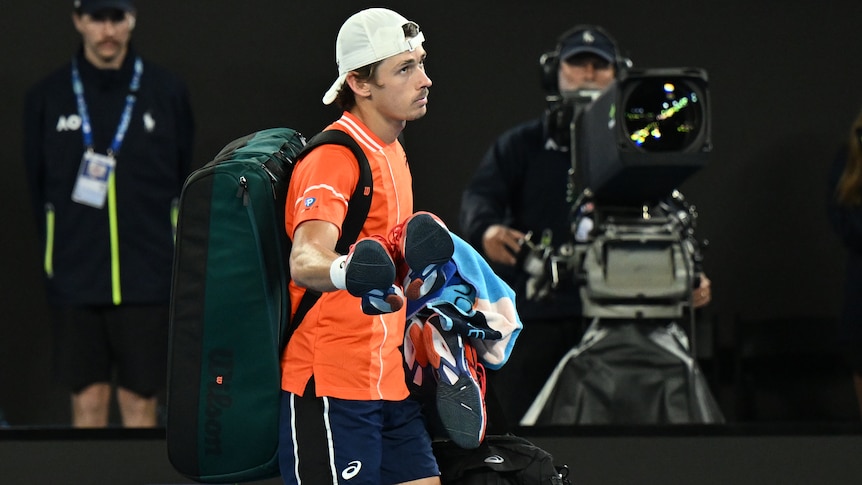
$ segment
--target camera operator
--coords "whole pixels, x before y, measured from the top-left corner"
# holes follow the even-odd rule
[[[551,248],[558,248],[572,241],[571,219],[572,203],[569,196],[570,170],[573,162],[568,147],[555,141],[552,114],[550,108],[543,116],[520,124],[504,132],[490,147],[463,194],[460,217],[461,229],[467,240],[481,251],[501,277],[514,288],[518,296],[517,305],[524,327],[507,365],[497,371],[488,371],[489,389],[496,397],[503,415],[494,417],[494,409],[489,407],[489,426],[505,426],[516,424],[524,414],[555,367],[570,349],[577,345],[584,330],[579,289],[572,281],[559,286],[546,298],[528,298],[528,275],[522,266],[525,241]],[[618,47],[609,34],[598,26],[584,25],[570,29],[561,35],[553,55],[542,56],[542,67],[551,81],[545,83],[550,98],[569,92],[600,92],[611,85],[623,63]],[[711,298],[709,280],[702,276],[700,286],[692,292],[694,308],[706,305]]]

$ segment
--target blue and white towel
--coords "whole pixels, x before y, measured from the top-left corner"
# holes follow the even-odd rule
[[[441,306],[455,307],[468,321],[477,322],[476,328],[489,327],[501,335],[499,339],[480,338],[470,335],[470,341],[476,350],[478,358],[486,367],[496,370],[506,363],[523,325],[517,312],[515,302],[516,296],[514,290],[496,274],[482,256],[471,245],[450,231],[455,249],[452,259],[443,269],[446,276],[446,284],[438,290],[416,301],[408,301],[407,313],[409,319],[424,309],[435,311]],[[474,292],[463,292],[462,282],[469,284]],[[472,305],[465,297],[466,293],[472,297]]]

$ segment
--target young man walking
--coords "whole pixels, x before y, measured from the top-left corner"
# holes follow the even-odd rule
[[[452,244],[447,232],[427,214],[413,215],[412,175],[398,137],[407,122],[425,115],[431,81],[425,71],[424,36],[417,24],[390,10],[374,7],[354,14],[342,25],[335,43],[339,77],[323,97],[324,104],[336,103],[343,111],[341,117],[325,129],[344,131],[355,139],[367,156],[373,173],[373,195],[369,214],[349,255],[340,255],[335,251],[352,193],[359,177],[359,167],[349,148],[324,144],[310,153],[296,167],[288,189],[285,223],[291,241],[291,301],[297,302],[305,291],[323,292],[293,334],[281,361],[283,398],[279,463],[284,483],[439,484],[439,472],[418,403],[408,397],[401,351],[405,325],[405,307],[396,268],[404,263],[405,253],[420,253],[418,267],[429,261],[414,242],[442,237]],[[448,254],[434,255],[449,260],[451,249]]]

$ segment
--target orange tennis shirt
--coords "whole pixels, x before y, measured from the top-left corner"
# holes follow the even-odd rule
[[[385,315],[366,315],[361,311],[360,300],[344,290],[325,292],[309,311],[292,336],[282,357],[282,389],[302,396],[310,377],[314,376],[317,395],[354,400],[402,400],[408,396],[399,346],[403,343],[406,309]],[[286,202],[285,221],[287,234],[292,239],[296,227],[305,221],[316,220],[331,222],[340,228],[346,215],[349,201],[359,179],[359,167],[349,148],[335,145],[324,145],[312,151],[296,167],[289,185]],[[359,238],[377,234],[386,236],[392,228],[413,213],[412,179],[404,150],[399,141],[386,145],[356,117],[345,111],[341,118],[326,128],[345,131],[356,140],[368,158],[373,177],[373,193],[369,214]],[[290,282],[290,294],[293,314],[305,290]]]

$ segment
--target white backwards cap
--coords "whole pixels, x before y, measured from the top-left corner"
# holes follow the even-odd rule
[[[322,98],[323,103],[327,105],[334,101],[349,72],[398,54],[413,50],[421,45],[425,38],[421,31],[414,37],[407,39],[402,26],[411,22],[396,12],[383,8],[369,8],[356,13],[345,21],[338,34],[336,42],[336,58],[339,76]]]

